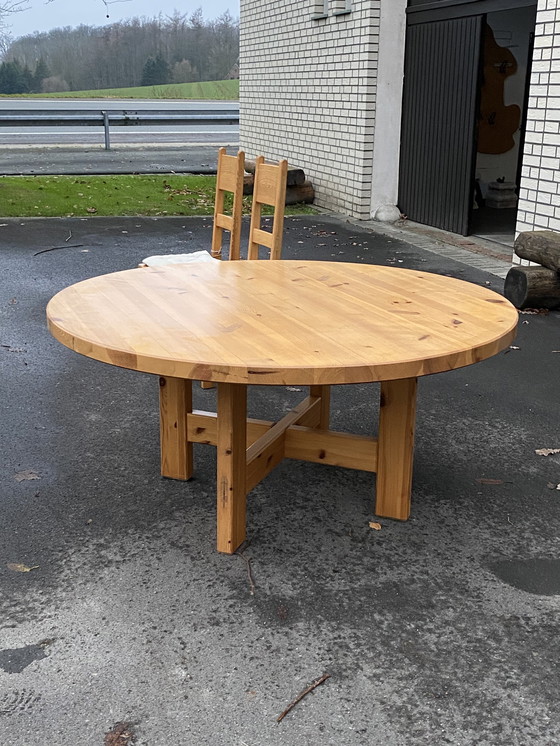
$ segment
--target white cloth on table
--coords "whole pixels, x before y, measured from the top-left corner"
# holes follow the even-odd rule
[[[145,258],[141,264],[148,266],[164,266],[174,264],[196,262],[208,262],[219,261],[211,256],[207,251],[202,250],[186,254],[178,254],[156,255]]]

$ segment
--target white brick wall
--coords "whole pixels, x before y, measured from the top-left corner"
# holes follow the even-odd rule
[[[560,230],[560,40],[560,0],[538,0],[538,4],[526,134],[520,188],[516,232],[539,230]],[[514,256],[514,262],[525,264],[529,263]]]
[[[350,3],[329,0],[327,17],[312,19],[318,4],[312,0],[241,0],[240,57],[240,145],[250,158],[262,153],[267,159],[288,158],[290,164],[304,169],[315,188],[317,205],[362,219],[370,217],[371,186],[380,8],[381,0],[354,0]],[[349,7],[351,12],[340,12]]]

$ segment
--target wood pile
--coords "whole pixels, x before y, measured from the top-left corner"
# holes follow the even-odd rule
[[[286,196],[285,204],[290,205],[300,203],[313,203],[315,194],[312,183],[307,179],[303,170],[299,168],[288,166]],[[247,195],[253,192],[255,166],[255,162],[249,160],[245,162],[245,170],[247,173],[244,179],[244,188],[243,193]]]
[[[505,279],[504,292],[505,297],[517,308],[521,309],[530,308],[543,308],[552,309],[560,307],[560,234],[552,231],[534,231],[520,233],[514,244],[514,250],[516,255],[523,259],[529,260],[540,266],[517,266],[510,269]]]

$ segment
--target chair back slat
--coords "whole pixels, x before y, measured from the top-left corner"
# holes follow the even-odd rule
[[[252,235],[253,241],[259,245],[271,249],[274,242],[272,233],[264,230],[258,229],[254,229]]]
[[[221,170],[217,178],[218,186],[220,189],[234,193],[237,189],[238,177],[238,156],[231,156],[225,155],[221,157],[221,162],[220,164]]]
[[[223,214],[218,214],[215,219],[215,223],[217,227],[230,231],[232,231],[233,223],[234,222],[232,216],[227,215]]]

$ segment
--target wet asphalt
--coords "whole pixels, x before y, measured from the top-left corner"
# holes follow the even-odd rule
[[[95,275],[136,266],[146,256],[157,253],[182,253],[210,246],[211,222],[201,218],[93,218],[83,219],[0,219],[1,506],[0,537],[0,745],[5,746],[101,746],[132,743],[144,746],[436,746],[549,746],[560,742],[559,671],[560,562],[559,558],[560,454],[538,455],[536,449],[559,449],[560,313],[522,314],[514,346],[479,365],[420,379],[412,515],[408,523],[381,519],[381,531],[372,530],[375,479],[371,474],[300,462],[284,462],[248,496],[248,545],[244,558],[215,552],[215,457],[212,447],[195,446],[196,477],[187,484],[159,478],[158,387],[155,377],[104,365],[71,352],[49,336],[45,322],[45,304],[61,288]],[[283,257],[386,264],[452,275],[502,292],[502,279],[327,215],[287,218]],[[332,426],[338,429],[374,434],[377,411],[376,385],[334,387]],[[250,415],[277,419],[303,395],[285,388],[252,387]],[[297,695],[324,673],[331,675],[278,723],[277,718]],[[196,408],[215,409],[215,392],[195,388]],[[245,560],[250,557],[255,588],[252,594]]]
[[[102,135],[100,135],[100,143],[96,145],[22,146],[17,147],[3,146],[0,162],[0,175],[38,175],[65,174],[69,175],[187,173],[210,174],[216,173],[217,163],[217,146],[213,144],[175,144],[154,146],[154,143],[124,145],[114,143],[108,151],[102,146]],[[230,154],[238,151],[222,139],[221,143]]]

